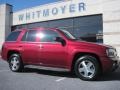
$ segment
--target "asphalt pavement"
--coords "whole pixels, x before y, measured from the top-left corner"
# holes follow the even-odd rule
[[[78,78],[74,75],[68,72],[59,72],[55,71],[43,70],[36,68],[25,68],[24,72],[20,73],[16,73],[9,70],[8,63],[0,59],[0,90],[120,90],[120,69],[119,69],[115,72],[114,73],[106,74],[100,77],[99,78],[97,81],[83,81]]]

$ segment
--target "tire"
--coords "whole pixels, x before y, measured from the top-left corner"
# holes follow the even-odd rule
[[[96,80],[97,76],[98,77],[100,69],[99,71],[99,64],[96,58],[92,56],[88,55],[84,55],[86,56],[83,56],[77,59],[76,63],[75,61],[74,69],[75,73],[80,79],[89,81]]]
[[[24,66],[23,65],[21,58],[19,54],[12,54],[9,58],[9,66],[11,70],[11,71],[16,72],[21,72],[22,71]]]

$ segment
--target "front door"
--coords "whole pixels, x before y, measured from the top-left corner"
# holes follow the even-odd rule
[[[66,51],[67,47],[62,45],[60,42],[56,42],[55,39],[56,37],[60,37],[60,36],[57,32],[50,30],[43,30],[45,31],[41,31],[40,34],[40,38],[39,51],[39,55],[40,53],[39,58],[39,62],[44,65],[50,66],[61,67],[65,67],[67,62],[66,60],[67,56],[67,52]]]

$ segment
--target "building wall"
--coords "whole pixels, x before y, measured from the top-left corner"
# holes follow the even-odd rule
[[[2,42],[3,43],[5,36],[5,5],[0,5],[0,22],[1,20],[0,27],[0,49],[1,47]]]
[[[2,44],[5,40],[5,39],[11,31],[12,19],[12,13],[11,15],[12,10],[12,6],[7,4],[4,4],[0,5],[0,49],[2,45]]]
[[[0,27],[0,46],[5,39],[5,38],[11,30],[11,23],[12,25],[13,26],[32,23],[46,21],[51,20],[55,20],[59,19],[75,17],[82,16],[94,15],[98,14],[102,14],[103,20],[103,39],[105,44],[108,44],[113,46],[116,47],[118,52],[119,52],[119,57],[120,55],[120,19],[120,8],[119,6],[120,0],[84,0],[69,0],[64,2],[62,1],[61,1],[49,4],[39,6],[31,8],[26,9],[19,11],[13,13],[13,19],[12,18],[11,13],[12,9],[10,5],[0,5],[0,22],[1,20]],[[79,3],[84,3],[85,7],[86,8],[81,8],[81,12],[79,9]],[[49,9],[50,11],[48,16],[47,13],[43,14],[44,10],[48,10]],[[41,13],[39,17],[37,15],[39,14],[34,14],[38,11],[41,11]],[[55,8],[59,9],[58,13],[56,14],[54,10],[56,10]],[[24,15],[24,19],[23,17],[21,21],[19,15]],[[66,10],[62,11],[61,10],[61,6],[63,10],[64,9]],[[52,12],[53,9],[54,15],[50,12]],[[13,20],[13,22],[11,21]]]
[[[103,0],[102,7],[103,5],[103,31],[104,37],[103,35],[104,41],[104,43],[110,45],[111,45],[117,48],[117,50],[119,54],[120,57],[120,0]]]
[[[40,22],[44,21],[53,20],[67,18],[82,16],[97,14],[101,14],[102,12],[102,8],[100,3],[102,3],[102,1],[100,0],[92,1],[94,0],[79,0],[73,1],[75,0],[71,0],[69,1],[64,1],[66,2],[61,1],[49,4],[37,6],[32,8],[28,8],[23,10],[18,11],[14,13],[13,14],[13,26],[22,24],[31,23]]]

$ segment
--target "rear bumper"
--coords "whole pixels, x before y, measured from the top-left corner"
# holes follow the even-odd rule
[[[113,58],[105,57],[101,57],[102,68],[103,72],[107,72],[114,71],[119,67],[120,63],[119,57]]]

